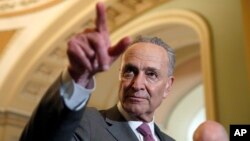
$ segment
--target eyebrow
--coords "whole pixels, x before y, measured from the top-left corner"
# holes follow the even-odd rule
[[[159,72],[159,69],[158,69],[154,67],[145,67],[147,68],[143,68],[143,70],[148,70],[152,71]],[[123,68],[123,69],[126,68],[139,68],[134,65],[130,63],[127,64],[125,64]]]
[[[158,72],[160,70],[153,67],[146,67],[146,71],[147,70]]]
[[[122,69],[127,68],[138,68],[134,65],[129,63],[127,65],[126,63]]]

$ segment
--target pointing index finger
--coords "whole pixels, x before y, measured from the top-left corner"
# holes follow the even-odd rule
[[[98,4],[97,2],[96,9],[96,13],[97,11],[96,15],[97,13],[96,25],[98,32],[104,33],[102,32],[108,32],[106,20],[105,6],[104,3],[100,2]]]

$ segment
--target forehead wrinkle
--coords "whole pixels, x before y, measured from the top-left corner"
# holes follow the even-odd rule
[[[123,61],[123,62],[126,67],[127,63],[129,65],[136,66],[137,63],[140,63],[138,64],[141,68],[142,66],[144,67],[140,69],[147,69],[149,68],[157,70],[162,69],[160,68],[164,66],[164,64],[161,58],[159,57],[148,55],[141,55],[143,54],[138,55],[138,53],[130,53],[126,55]],[[155,65],[148,66],[145,66],[143,65],[148,64],[148,62],[152,62],[150,63]],[[132,58],[135,58],[139,60],[141,61],[138,61]],[[137,55],[134,55],[135,54]]]
[[[167,54],[164,48],[160,47],[160,46],[149,43],[136,43],[126,50],[122,57],[122,64],[127,63],[133,63],[135,64],[140,63],[140,65],[145,64],[143,65],[150,63],[158,69],[162,68],[163,67],[168,64],[168,59]]]
[[[126,56],[134,57],[142,60],[149,61],[157,61],[162,62],[162,61],[161,57],[159,57],[152,55],[147,55],[140,53],[127,53],[125,56],[126,59],[127,57]]]

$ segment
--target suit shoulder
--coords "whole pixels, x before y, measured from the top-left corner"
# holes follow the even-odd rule
[[[86,107],[86,109],[84,111],[84,115],[92,117],[93,116],[101,116],[101,115],[98,109],[94,107]]]

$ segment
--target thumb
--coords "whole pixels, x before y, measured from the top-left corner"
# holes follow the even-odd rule
[[[132,41],[133,40],[129,37],[125,37],[121,39],[117,44],[112,47],[111,46],[108,50],[109,55],[112,57],[116,58],[126,50],[131,43]]]

